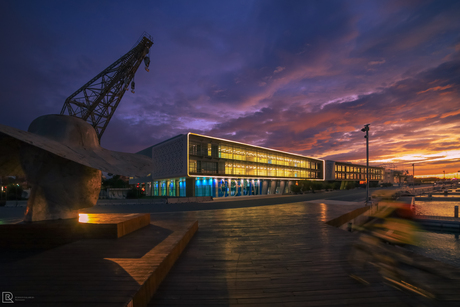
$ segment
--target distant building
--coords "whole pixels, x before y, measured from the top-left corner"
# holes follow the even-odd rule
[[[145,183],[146,196],[170,196],[189,197],[200,196],[225,197],[258,195],[281,194],[290,192],[290,185],[301,179],[324,181],[325,165],[323,160],[286,152],[209,136],[187,133],[175,137],[147,148],[139,152],[152,158],[154,166],[150,175],[143,178],[130,178],[130,184]]]
[[[412,175],[408,175],[406,171],[400,170],[396,170],[386,169],[385,171],[385,175],[384,182],[386,183],[390,183],[396,185],[400,185],[409,183],[413,183],[413,179]]]
[[[366,165],[352,164],[353,163],[330,161],[332,160],[326,160],[326,173],[325,180],[330,181],[358,181],[362,182],[362,183],[366,181],[367,169]],[[385,170],[383,167],[379,167],[369,166],[369,182],[383,183],[385,178]]]

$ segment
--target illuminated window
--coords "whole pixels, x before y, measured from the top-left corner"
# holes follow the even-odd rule
[[[236,175],[245,175],[246,173],[246,164],[243,162],[235,162],[233,165],[233,174]]]
[[[249,161],[253,162],[257,162],[257,151],[251,149],[247,149],[249,150],[246,150],[246,160]]]
[[[197,171],[197,161],[195,160],[189,160],[189,172],[192,173],[196,173]]]
[[[268,163],[268,158],[267,153],[266,155],[263,151],[259,151],[257,152],[258,160],[261,163]]]
[[[222,144],[219,147],[219,157],[222,158],[229,159],[233,159],[233,147],[231,146],[229,146]]]
[[[226,162],[225,165],[225,174],[232,175],[233,173],[233,163],[231,162]]]
[[[239,160],[243,161],[246,160],[246,153],[244,149],[240,147],[234,147],[233,154],[233,159],[235,160]]]

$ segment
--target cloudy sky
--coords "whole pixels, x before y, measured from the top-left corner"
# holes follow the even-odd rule
[[[370,158],[372,164],[411,170],[414,162],[416,175],[456,174],[460,167],[460,1],[288,1],[236,1],[24,1],[2,0],[0,4],[2,37],[0,81],[0,123],[26,130],[30,122],[39,115],[59,113],[66,98],[129,50],[145,30],[154,37],[149,74],[140,67],[136,75],[136,94],[126,93],[101,140],[103,146],[113,150],[135,152],[181,133],[194,132],[336,161],[365,162],[365,140],[360,129],[370,123]]]

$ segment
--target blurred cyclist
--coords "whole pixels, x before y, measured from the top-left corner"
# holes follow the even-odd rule
[[[373,236],[391,244],[400,246],[409,245],[416,245],[416,239],[415,234],[420,228],[414,220],[414,213],[411,208],[411,205],[406,203],[400,202],[395,200],[397,192],[389,190],[380,190],[373,193],[372,197],[378,199],[378,211],[371,216],[368,221],[368,222],[361,226],[366,229]]]

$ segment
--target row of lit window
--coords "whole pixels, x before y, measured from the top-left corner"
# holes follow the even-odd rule
[[[343,172],[362,173],[366,173],[366,168],[362,167],[351,166],[339,165],[335,165],[335,171],[338,172]],[[383,170],[382,169],[370,168],[369,169],[369,173],[383,174]]]
[[[300,169],[287,169],[279,167],[260,168],[256,167],[252,168],[246,168],[245,166],[235,167],[226,164],[225,171],[225,175],[239,175],[262,176],[287,177],[294,178],[292,177],[309,178],[319,178],[319,174],[316,172],[311,172],[306,170]]]
[[[365,180],[366,178],[366,174],[352,173],[336,173],[335,178],[338,179],[356,179]],[[382,176],[377,174],[369,174],[370,180],[381,180],[382,178]]]
[[[277,155],[268,153],[267,151],[245,149],[240,147],[220,144],[216,145],[208,143],[209,144],[203,144],[191,141],[189,151],[190,155],[207,156],[228,159],[263,163],[306,168],[319,169],[321,162],[315,162],[308,159],[297,159],[281,154]]]
[[[254,165],[245,165],[237,164],[225,163],[225,167],[228,168],[232,168],[230,167],[237,168],[241,168],[263,170],[276,170],[281,168],[275,167],[256,166]],[[297,171],[299,170],[283,168],[285,170],[293,171]]]
[[[227,153],[228,154],[245,155],[253,157],[266,158],[273,160],[282,161],[288,162],[301,163],[301,160],[291,159],[286,157],[274,156],[261,153],[257,153],[229,149],[221,148],[220,147],[219,152]]]

